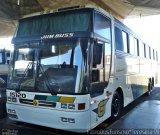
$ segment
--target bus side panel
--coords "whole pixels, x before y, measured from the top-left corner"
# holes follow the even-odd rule
[[[115,90],[118,88],[121,88],[123,92],[124,96],[124,106],[125,106],[131,102],[132,100],[133,102],[133,95],[131,86],[132,82],[134,84],[136,84],[136,79],[134,75],[130,73],[134,72],[133,71],[133,64],[129,61],[133,61],[134,64],[134,60],[125,53],[124,53],[120,51],[116,51],[115,69],[115,77],[114,81],[113,85],[114,84],[116,89]],[[133,78],[134,82],[133,82],[130,80]],[[135,70],[137,67],[134,69]],[[130,77],[132,76],[132,78]],[[135,62],[136,64],[136,61]]]

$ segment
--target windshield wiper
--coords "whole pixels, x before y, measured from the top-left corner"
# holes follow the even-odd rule
[[[44,70],[41,64],[39,63],[37,63],[37,67],[39,67],[43,75],[43,77],[45,77],[44,81],[47,88],[52,95],[56,95],[57,93],[52,90],[54,90],[53,86],[50,85],[49,79],[47,74]],[[27,75],[28,70],[33,68],[31,67],[36,63],[32,62],[29,62],[24,72],[23,76],[19,81],[17,85],[16,92],[19,92],[23,81],[24,79]],[[37,88],[36,84],[37,86],[37,77],[33,78],[35,79],[34,88]],[[54,84],[56,84],[55,81]]]
[[[29,62],[24,72],[24,73],[23,77],[19,80],[18,85],[16,91],[17,92],[21,91],[20,90],[21,84],[23,80],[27,75],[28,69],[32,67],[34,62]]]
[[[52,95],[56,95],[57,93],[53,91],[54,89],[50,84],[49,80],[48,75],[44,70],[41,64],[39,63],[38,62],[38,66],[42,72],[42,73],[46,79],[46,81],[44,78],[44,81],[49,91]],[[56,84],[55,81],[54,84]],[[59,86],[58,85],[58,87],[59,87]],[[52,89],[53,89],[53,90],[52,91]]]

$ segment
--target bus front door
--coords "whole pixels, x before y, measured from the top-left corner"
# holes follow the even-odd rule
[[[104,90],[106,85],[105,80],[104,59],[104,51],[105,43],[101,42],[95,42],[92,49],[92,63],[90,81],[91,81],[90,85],[91,93],[91,128],[93,128],[103,121],[104,119],[105,110],[106,106],[106,101],[105,99],[106,95],[104,94]]]

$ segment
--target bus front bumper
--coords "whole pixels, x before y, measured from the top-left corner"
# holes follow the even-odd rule
[[[88,132],[90,129],[90,112],[89,110],[77,112],[71,111],[65,111],[50,109],[43,108],[37,107],[32,106],[20,105],[9,103],[7,103],[7,111],[9,118],[13,120],[20,121],[33,124],[39,125],[52,128],[64,130],[68,131],[79,132]]]

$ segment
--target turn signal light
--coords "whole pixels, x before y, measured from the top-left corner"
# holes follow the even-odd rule
[[[84,110],[85,108],[85,103],[82,103],[78,104],[78,110]]]

